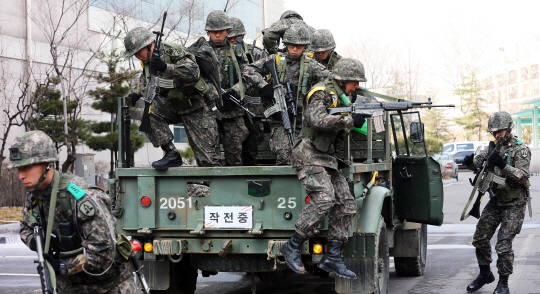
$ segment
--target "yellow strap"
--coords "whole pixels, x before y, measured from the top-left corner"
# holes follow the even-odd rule
[[[324,87],[315,87],[313,88],[308,92],[307,97],[307,102],[309,102],[309,100],[313,93],[317,91],[321,90],[323,91],[327,89]]]
[[[143,69],[144,69],[145,65],[144,67],[144,64],[142,60],[140,62]]]

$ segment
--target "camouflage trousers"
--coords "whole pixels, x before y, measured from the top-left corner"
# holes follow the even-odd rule
[[[139,293],[133,276],[130,271],[129,274],[126,273],[122,275],[128,278],[123,281],[119,283],[115,282],[117,279],[115,281],[107,283],[103,285],[99,284],[85,283],[87,284],[77,284],[69,285],[62,283],[58,283],[58,290],[57,288],[59,294],[93,294],[97,293],[110,294],[134,294]]]
[[[477,224],[473,239],[472,245],[476,248],[476,254],[479,265],[488,265],[492,262],[491,253],[491,246],[490,241],[500,223],[500,228],[498,232],[495,248],[498,256],[497,265],[499,275],[509,275],[513,273],[513,269],[514,253],[512,247],[512,243],[516,235],[520,233],[524,218],[526,205],[506,206],[500,206],[496,204],[496,201],[490,200],[482,212],[481,216]]]
[[[196,159],[199,166],[220,166],[219,157],[216,152],[219,142],[217,123],[213,113],[205,106],[189,113],[184,114],[180,114],[173,110],[166,104],[162,106],[155,100],[152,104],[150,116],[150,120],[152,132],[147,134],[148,139],[151,141],[154,147],[158,147],[173,142],[174,136],[168,125],[172,124],[183,123],[188,139],[189,144],[193,151]]]
[[[349,187],[348,182],[340,171],[334,169],[317,166],[305,166],[296,170],[298,177],[306,190],[306,193],[311,199],[309,203],[302,211],[298,217],[295,225],[299,234],[309,238],[313,235],[317,227],[327,214],[329,218],[328,231],[327,236],[328,240],[335,240],[347,242],[348,238],[348,228],[352,220],[353,215],[357,212],[357,207],[355,199],[351,193]]]
[[[269,117],[269,123],[271,130],[271,135],[269,141],[269,145],[272,152],[277,155],[276,162],[277,165],[291,165],[291,148],[286,130],[285,129],[280,115],[276,116]],[[297,129],[294,135],[295,139],[299,134],[301,130]],[[293,127],[293,124],[290,125]]]
[[[244,117],[244,121],[249,133],[247,137],[242,144],[242,161],[244,166],[257,166],[258,146],[263,142],[264,136],[264,128],[262,118],[258,117],[252,117],[250,121],[246,114]]]
[[[247,138],[248,134],[248,130],[244,122],[244,118],[241,116],[237,117],[231,118],[222,118],[220,125],[220,135],[221,143],[223,146],[226,166],[242,166],[242,145],[243,141]]]

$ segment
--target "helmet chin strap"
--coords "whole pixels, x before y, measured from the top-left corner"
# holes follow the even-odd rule
[[[33,190],[37,190],[39,187],[47,177],[49,171],[53,163],[49,163],[47,166],[46,170],[43,173],[38,181],[38,183],[34,185],[26,187],[27,191]]]

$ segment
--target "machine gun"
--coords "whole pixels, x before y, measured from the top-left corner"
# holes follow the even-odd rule
[[[415,108],[426,108],[430,109],[433,107],[456,107],[452,104],[446,105],[433,105],[430,98],[428,98],[428,102],[386,102],[368,103],[366,99],[362,99],[358,102],[346,107],[327,108],[330,115],[337,114],[351,113],[349,114],[359,113],[368,114],[372,116],[376,116],[381,115],[386,111],[398,111],[407,110]]]
[[[287,134],[291,149],[292,149],[294,140],[289,114],[289,112],[296,116],[296,108],[294,104],[294,98],[290,89],[290,84],[286,85],[288,86],[287,92],[284,86],[280,83],[278,73],[277,75],[276,63],[274,59],[272,59],[264,63],[265,67],[269,70],[272,77],[274,92],[274,100],[275,104],[271,107],[264,111],[265,118],[267,118],[276,113],[280,112],[284,128]],[[290,93],[290,96],[287,94]]]
[[[481,168],[477,168],[477,173],[474,180],[469,179],[470,184],[474,187],[467,204],[464,209],[460,221],[465,220],[468,216],[472,216],[479,219],[480,215],[480,205],[484,195],[487,191],[491,198],[495,197],[493,190],[492,184],[494,183],[498,185],[505,185],[505,178],[500,177],[494,174],[492,169],[488,168],[488,159],[496,150],[500,150],[503,144],[497,144],[497,146],[492,142],[490,142],[488,152],[486,153],[487,155],[484,159],[481,164]],[[478,194],[474,204],[468,214],[465,213],[476,191],[478,191]]]
[[[250,110],[243,106],[241,100],[237,98],[230,94],[227,94],[230,100],[231,101],[242,109],[248,114],[252,117],[255,117],[255,114],[250,111]],[[221,89],[221,94],[225,94],[227,92],[223,89]]]
[[[37,269],[40,279],[43,294],[52,294],[56,293],[52,283],[50,269],[43,256],[44,244],[44,230],[43,228],[41,211],[42,210],[38,209],[38,216],[36,217],[36,221],[33,225],[34,235],[34,239],[36,243],[36,251],[38,259],[33,262],[38,264]],[[30,211],[37,206],[37,200],[32,193],[28,201],[27,209]]]
[[[142,92],[142,98],[145,102],[145,106],[139,129],[139,131],[147,133],[151,133],[152,132],[149,115],[151,109],[151,105],[154,99],[156,99],[160,105],[164,105],[165,103],[163,99],[159,95],[157,91],[160,86],[160,79],[155,76],[157,72],[149,70],[150,75],[147,78],[147,83],[145,87]],[[161,30],[152,32],[157,35],[156,36],[155,46],[152,54],[152,58],[159,58],[160,56],[159,47],[160,49],[164,26],[167,14],[167,12],[164,12],[163,20]]]

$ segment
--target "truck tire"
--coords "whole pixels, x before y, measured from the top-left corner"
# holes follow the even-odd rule
[[[190,256],[185,254],[179,263],[169,262],[170,269],[169,288],[168,290],[151,290],[150,293],[153,294],[195,294],[198,273],[197,269],[193,267],[190,263]]]
[[[418,239],[420,252],[418,256],[414,257],[394,257],[395,268],[397,275],[402,276],[421,276],[423,275],[426,263],[427,251],[427,224],[422,224],[421,228],[418,232]]]
[[[216,254],[191,254],[191,262],[192,266],[201,270],[223,272],[270,272],[274,271],[274,260],[267,260],[267,255],[257,254],[229,254],[224,257],[221,257]],[[281,264],[277,263],[277,270],[287,269],[286,264]]]
[[[377,233],[375,240],[375,248],[376,256],[373,258],[345,258],[344,261],[348,269],[356,273],[358,279],[352,280],[337,277],[335,281],[336,284],[335,289],[337,293],[380,294],[384,294],[388,293],[389,275],[389,246],[386,225],[382,216],[379,221]]]

